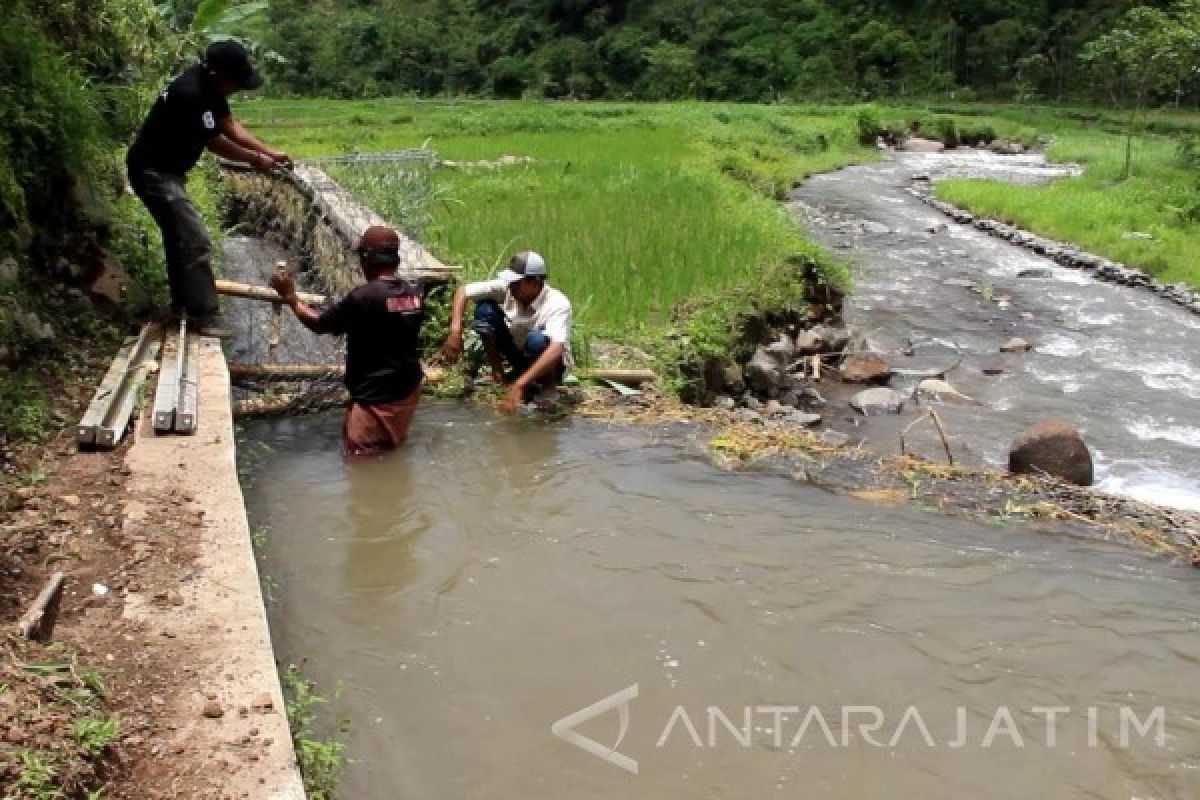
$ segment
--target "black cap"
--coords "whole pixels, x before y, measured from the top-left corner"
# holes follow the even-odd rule
[[[252,66],[249,55],[244,46],[235,40],[230,39],[211,43],[206,50],[204,62],[206,68],[217,75],[232,82],[242,89],[256,89],[262,85],[264,79]]]

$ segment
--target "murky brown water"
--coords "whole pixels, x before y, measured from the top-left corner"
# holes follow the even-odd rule
[[[1024,527],[985,527],[913,510],[862,503],[771,476],[720,473],[678,435],[585,422],[531,423],[450,405],[426,404],[406,450],[379,464],[348,467],[337,457],[338,415],[250,424],[240,450],[251,520],[270,529],[263,567],[277,586],[270,612],[281,662],[298,661],[324,686],[344,685],[332,709],[351,720],[350,765],[341,795],[350,800],[600,798],[1192,798],[1200,795],[1200,624],[1197,574],[1121,548]],[[626,689],[628,728],[617,753],[637,762],[637,775],[552,735],[555,720]],[[1162,745],[1128,729],[1127,748],[1120,743],[1122,706],[1143,722],[1163,707]],[[619,714],[611,710],[578,727],[609,748],[619,737]],[[745,747],[716,716],[710,747],[710,705],[740,728],[750,707],[749,742]],[[1047,714],[1037,707],[1068,707],[1053,724],[1058,746],[1048,747]],[[882,726],[862,732],[875,716],[852,706],[880,706]],[[1005,732],[1007,708],[1024,747]],[[1088,709],[1095,707],[1095,745],[1089,745]],[[965,743],[959,743],[959,707],[965,718]]]

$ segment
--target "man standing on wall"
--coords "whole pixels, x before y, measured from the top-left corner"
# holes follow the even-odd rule
[[[344,423],[344,454],[348,457],[374,456],[400,446],[405,440],[419,401],[423,373],[419,357],[419,336],[425,315],[423,294],[419,286],[394,275],[399,262],[399,235],[389,227],[373,226],[367,229],[355,247],[366,281],[337,304],[320,313],[299,300],[292,274],[285,270],[277,270],[270,282],[306,328],[318,334],[347,335],[345,383],[351,397]]]
[[[513,384],[500,409],[511,414],[537,390],[550,391],[556,389],[572,362],[570,347],[572,312],[571,302],[562,292],[547,285],[546,261],[535,251],[523,251],[513,256],[508,267],[493,280],[471,283],[457,289],[453,300],[449,336],[442,350],[442,359],[451,364],[459,358],[463,344],[463,322],[467,301],[475,301],[473,328],[481,336],[494,379]],[[505,372],[505,361],[510,369]]]
[[[263,77],[254,70],[244,46],[229,39],[209,45],[203,61],[178,75],[157,98],[126,157],[130,184],[156,222],[162,233],[173,314],[186,314],[193,323],[190,329],[201,335],[228,336],[218,323],[219,306],[211,264],[211,246],[204,222],[192,204],[186,190],[186,173],[196,164],[204,148],[231,160],[246,163],[264,172],[292,165],[288,155],[265,146],[233,117],[225,98],[240,90],[261,87]]]

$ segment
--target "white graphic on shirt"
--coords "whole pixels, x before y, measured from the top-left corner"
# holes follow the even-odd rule
[[[205,111],[202,116],[202,120],[205,128],[211,130],[215,128],[215,122],[213,114],[211,111]]]

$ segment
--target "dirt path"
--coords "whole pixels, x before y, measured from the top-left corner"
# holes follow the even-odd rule
[[[146,430],[115,452],[77,453],[70,428],[44,447],[26,448],[5,487],[0,566],[7,579],[0,587],[0,621],[8,632],[51,572],[64,570],[67,582],[56,627],[48,645],[6,636],[0,674],[0,783],[17,788],[17,797],[84,796],[103,787],[107,798],[302,797],[264,620],[256,627],[252,608],[262,611],[233,461],[227,383],[211,373],[225,364],[214,344],[203,379],[212,396],[202,399],[202,433],[196,437],[157,440]],[[75,419],[91,391],[83,384],[64,389],[60,416]],[[229,534],[241,539],[244,553],[229,552]]]

